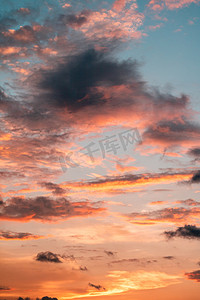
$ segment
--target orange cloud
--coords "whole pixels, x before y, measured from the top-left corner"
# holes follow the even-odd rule
[[[0,47],[0,55],[7,56],[15,54],[18,54],[22,49],[21,47],[17,47],[9,46],[7,47]]]
[[[162,288],[166,287],[172,284],[176,284],[180,282],[180,276],[174,275],[170,275],[163,272],[149,272],[141,271],[137,272],[119,271],[112,271],[107,275],[107,279],[102,284],[97,286],[102,288],[95,291],[93,287],[89,289],[88,293],[80,295],[76,294],[71,294],[70,296],[62,297],[62,299],[72,299],[90,297],[116,295],[127,292],[133,290],[148,290]]]
[[[129,222],[133,224],[144,225],[153,225],[159,223],[167,223],[184,224],[184,223],[198,220],[200,215],[200,208],[195,208],[173,207],[169,207],[171,208],[166,208],[154,211],[145,212],[139,213],[132,213],[125,216],[128,220]]]
[[[167,203],[167,201],[154,201],[149,204],[151,205],[163,205]]]
[[[14,232],[10,231],[0,231],[0,240],[25,240],[42,239],[47,237],[44,236],[31,234],[31,233]]]
[[[134,175],[130,174],[118,176],[111,176],[89,181],[71,182],[66,182],[61,185],[61,187],[66,188],[73,189],[73,191],[79,190],[94,191],[102,192],[123,188],[129,189],[134,188],[138,186],[152,185],[157,184],[168,184],[172,182],[176,182],[191,179],[192,172],[188,172],[184,173],[175,173],[170,174],[166,173],[150,174],[140,174]]]

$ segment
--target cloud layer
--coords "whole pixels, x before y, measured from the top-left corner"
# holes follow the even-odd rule
[[[33,220],[47,222],[61,220],[79,216],[80,217],[91,215],[104,211],[104,208],[98,207],[99,203],[98,204],[87,201],[77,202],[73,202],[68,199],[64,198],[54,199],[46,197],[42,197],[31,198],[15,197],[7,200],[1,203],[1,208],[0,219],[5,220],[28,221]]]

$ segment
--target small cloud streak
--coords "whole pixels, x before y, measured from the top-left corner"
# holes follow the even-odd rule
[[[181,223],[185,223],[186,219],[188,221],[197,218],[199,218],[200,214],[200,208],[194,207],[190,208],[180,207],[168,207],[170,208],[166,208],[158,210],[141,213],[134,212],[125,216],[128,220],[130,223],[140,225],[153,225],[159,223],[174,223],[176,224]],[[188,232],[188,236],[189,236],[189,232],[193,230],[193,227],[188,227],[184,228],[184,226],[182,230],[181,228],[177,233],[177,235],[179,231],[182,232]],[[171,235],[173,235],[172,231]],[[170,236],[170,232],[169,235]]]
[[[11,290],[11,288],[4,286],[0,286],[0,291],[7,291]]]
[[[196,4],[200,3],[199,2],[199,0],[160,0],[151,0],[148,4],[147,6],[151,9],[157,12],[158,11],[160,11],[164,9],[174,10],[176,9],[180,9],[184,7],[186,7],[193,3]]]
[[[31,234],[31,233],[14,232],[12,231],[0,231],[0,240],[24,240],[41,239],[46,237],[44,236]]]
[[[102,178],[98,178],[95,180],[75,182],[66,182],[62,184],[63,188],[67,188],[75,190],[85,190],[90,191],[107,192],[115,190],[124,189],[129,189],[140,186],[159,184],[167,184],[172,182],[176,182],[186,180],[190,180],[193,172],[171,173],[165,172],[167,173],[135,174],[129,174],[114,176],[109,176]]]
[[[92,287],[98,290],[99,291],[105,291],[105,288],[100,285],[96,285],[92,283],[87,284],[91,287]]]

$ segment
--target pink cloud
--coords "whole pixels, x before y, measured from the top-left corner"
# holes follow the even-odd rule
[[[160,28],[164,25],[162,24],[159,24],[155,25],[151,25],[148,27],[150,31],[151,29],[152,31]]]
[[[117,11],[120,11],[125,8],[126,4],[127,3],[131,1],[129,0],[116,0],[113,5],[113,9]]]
[[[124,39],[122,40],[129,39],[139,39],[142,37],[143,33],[137,30],[143,24],[144,16],[143,14],[137,11],[137,4],[134,2],[127,7],[124,7],[127,1],[118,1],[111,10],[102,9],[101,11],[94,11],[90,13],[88,17],[86,22],[82,25],[80,29],[87,38],[92,39]]]
[[[0,47],[0,55],[4,56],[15,55],[13,54],[18,54],[22,49],[21,47],[17,47],[10,46],[6,47]]]
[[[165,8],[171,10],[172,10],[189,6],[190,4],[195,3],[195,4],[199,3],[199,0],[163,0],[161,1],[157,0],[151,0],[148,4],[148,8],[149,6],[152,10],[157,11],[163,10]]]
[[[66,3],[61,7],[66,8],[71,7],[71,4],[67,3]]]

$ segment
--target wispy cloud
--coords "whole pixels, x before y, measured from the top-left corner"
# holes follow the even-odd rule
[[[18,232],[8,231],[0,231],[0,240],[23,240],[40,239],[45,238],[45,236],[31,234],[31,233]]]

